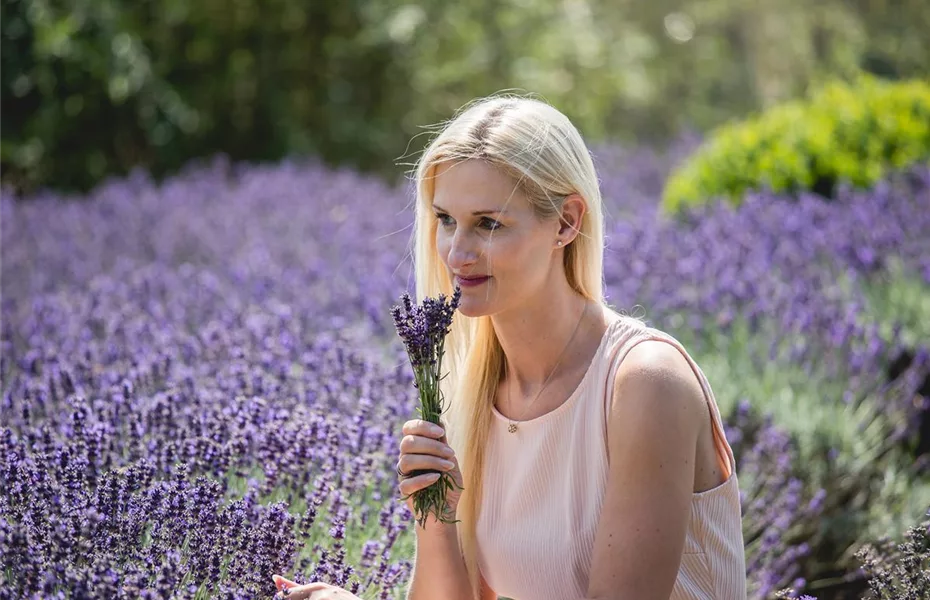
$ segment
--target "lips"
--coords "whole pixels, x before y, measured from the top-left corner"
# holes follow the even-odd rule
[[[457,275],[455,277],[457,282],[459,286],[464,287],[471,287],[481,285],[485,282],[490,279],[490,276],[477,276],[465,277]]]

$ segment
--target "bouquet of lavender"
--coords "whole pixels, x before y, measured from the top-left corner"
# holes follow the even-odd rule
[[[453,314],[458,307],[462,290],[457,285],[449,303],[443,293],[437,299],[426,297],[420,305],[413,303],[406,291],[401,298],[403,304],[392,306],[391,312],[397,332],[404,343],[414,374],[414,386],[418,389],[420,402],[418,411],[423,420],[440,425],[440,418],[444,410],[444,399],[439,384],[442,378],[441,370],[445,338],[451,325]],[[454,487],[461,489],[448,473],[440,473],[440,477],[434,484],[413,493],[414,515],[422,528],[431,512],[441,523],[452,523],[457,521],[447,519],[445,514],[446,492]],[[431,471],[415,471],[410,474],[415,476]]]

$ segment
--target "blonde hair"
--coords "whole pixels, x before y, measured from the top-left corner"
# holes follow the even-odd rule
[[[564,267],[569,285],[580,295],[603,304],[603,273],[604,231],[602,201],[593,159],[579,132],[564,114],[542,100],[510,95],[493,95],[463,106],[431,141],[416,164],[416,193],[413,237],[417,302],[428,296],[451,295],[454,286],[436,248],[437,219],[432,210],[436,168],[441,164],[471,159],[481,159],[512,178],[517,189],[524,194],[541,220],[560,215],[566,196],[579,193],[587,205],[576,237],[564,250]],[[480,508],[485,451],[492,417],[491,409],[504,366],[504,355],[489,316],[469,317],[457,312],[445,343],[444,372],[448,365],[448,376],[440,383],[447,411],[443,418],[449,443],[455,451],[463,474],[464,488],[457,510],[459,543],[476,600],[480,593],[476,533]]]

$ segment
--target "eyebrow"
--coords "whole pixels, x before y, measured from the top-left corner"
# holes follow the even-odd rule
[[[471,215],[478,216],[488,214],[494,214],[503,212],[503,210],[482,210],[478,211],[473,211]],[[437,205],[433,204],[433,209],[448,214],[448,211]]]

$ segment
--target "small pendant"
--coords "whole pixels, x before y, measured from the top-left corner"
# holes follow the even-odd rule
[[[511,433],[515,433],[517,430],[517,424],[513,422],[511,422],[508,427],[508,431]]]

